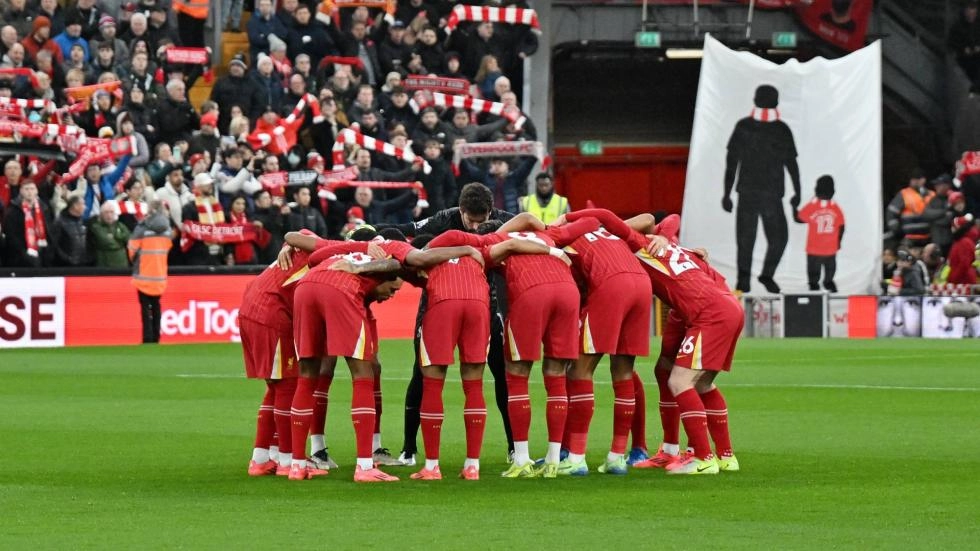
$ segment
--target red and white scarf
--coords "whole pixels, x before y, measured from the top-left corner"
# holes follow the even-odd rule
[[[272,235],[264,229],[252,224],[229,224],[225,223],[211,224],[204,224],[191,221],[184,221],[181,226],[180,247],[183,252],[187,252],[195,241],[203,241],[207,243],[220,244],[254,243],[261,248],[267,246]]]
[[[758,108],[752,108],[751,117],[755,120],[763,122],[772,122],[780,120],[780,114],[778,109]]]
[[[527,8],[509,7],[495,7],[464,5],[457,4],[450,15],[445,26],[447,34],[451,34],[462,21],[469,21],[480,22],[487,21],[497,23],[529,25],[535,33],[540,33],[540,25],[535,10]]]
[[[136,202],[129,200],[124,201],[115,201],[120,215],[126,214],[133,215],[137,221],[142,221],[145,217],[148,211],[148,207],[146,203],[142,202]],[[124,181],[127,179],[123,178],[119,181]]]
[[[224,213],[216,196],[204,196],[199,194],[195,194],[194,202],[198,213],[198,221],[203,224],[216,224],[225,222]]]
[[[335,171],[344,169],[344,151],[345,145],[354,145],[408,162],[414,163],[418,158],[411,149],[404,149],[398,148],[393,145],[362,134],[354,129],[349,128],[341,130],[332,149],[333,167]],[[423,160],[423,171],[427,174],[431,172],[431,166]]]
[[[496,102],[464,96],[443,94],[438,92],[432,92],[418,91],[410,102],[414,112],[419,113],[422,109],[432,106],[447,108],[461,108],[473,112],[482,112],[497,115],[507,119],[519,130],[526,121],[526,117],[515,107]]]
[[[46,227],[42,209],[39,200],[35,199],[32,205],[21,204],[24,217],[24,230],[27,254],[35,258],[39,256],[39,248],[47,247],[46,232]]]

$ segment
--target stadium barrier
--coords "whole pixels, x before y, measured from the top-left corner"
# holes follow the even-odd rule
[[[980,296],[832,296],[821,293],[812,294],[743,296],[746,318],[743,336],[770,338],[796,337],[864,338],[980,338],[980,316],[969,318],[947,316],[943,309],[952,302],[971,302],[980,306]]]
[[[140,309],[136,291],[129,276],[110,275],[97,277],[74,276],[5,278],[0,281],[0,348],[140,344],[142,335]],[[227,273],[216,275],[170,275],[166,292],[162,295],[161,343],[237,342],[239,338],[237,314],[245,287],[255,275]],[[381,338],[411,338],[420,295],[419,289],[406,284],[392,299],[374,307]]]

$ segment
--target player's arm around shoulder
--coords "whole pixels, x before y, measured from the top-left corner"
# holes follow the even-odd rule
[[[429,268],[450,260],[467,256],[471,257],[482,265],[484,263],[482,254],[472,246],[466,245],[453,247],[438,247],[425,250],[414,250],[408,253],[405,259],[407,266],[414,268]]]
[[[544,223],[533,215],[527,212],[522,212],[504,223],[495,233],[506,234],[511,232],[528,231],[543,231],[546,227]]]

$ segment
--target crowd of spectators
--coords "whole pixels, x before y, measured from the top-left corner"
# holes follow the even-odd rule
[[[910,175],[906,186],[897,193],[888,204],[885,215],[887,229],[882,264],[882,291],[888,294],[911,295],[976,290],[980,271],[980,252],[977,248],[980,237],[980,229],[975,212],[971,210],[965,194],[954,188],[954,179],[945,173],[928,182],[924,171],[916,168]]]
[[[318,15],[318,2],[258,0],[246,24],[249,48],[228,61],[199,110],[188,101],[188,91],[206,73],[201,65],[169,63],[166,50],[183,44],[169,0],[114,2],[95,0],[0,0],[0,68],[28,68],[27,74],[0,71],[0,96],[50,100],[61,106],[70,103],[66,88],[118,82],[118,91],[103,88],[91,95],[90,106],[71,120],[93,138],[131,136],[136,146],[131,155],[89,166],[77,181],[61,181],[71,159],[56,161],[23,147],[16,135],[0,135],[0,228],[3,232],[0,265],[9,267],[84,266],[126,266],[125,240],[154,199],[161,201],[177,233],[186,220],[262,227],[272,237],[243,246],[200,242],[171,249],[171,264],[263,264],[273,261],[284,232],[306,228],[322,236],[337,237],[354,222],[410,221],[455,204],[461,185],[478,180],[491,187],[499,207],[517,210],[517,198],[524,195],[535,158],[480,159],[453,164],[453,147],[463,142],[537,140],[532,120],[517,126],[507,118],[458,109],[426,108],[417,113],[401,80],[411,73],[468,80],[470,95],[517,107],[523,79],[523,60],[537,50],[537,38],[528,26],[464,21],[451,34],[446,27],[453,1],[400,0],[394,15],[363,7],[342,9],[328,22]],[[420,207],[417,189],[343,188],[328,200],[313,181],[278,188],[266,184],[263,174],[331,169],[334,143],[341,130],[354,126],[362,133],[413,151],[432,168],[356,147],[345,150],[345,162],[358,168],[358,181],[422,182],[429,205]],[[322,121],[306,109],[303,121],[284,149],[254,138],[263,129],[271,134],[309,93],[317,99]],[[242,30],[235,5],[224,14],[230,31]],[[491,4],[529,8],[526,1],[487,2]]]

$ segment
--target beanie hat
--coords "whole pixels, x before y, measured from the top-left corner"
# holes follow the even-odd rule
[[[85,21],[84,17],[77,8],[67,10],[65,17],[65,26],[76,25],[84,25]]]
[[[270,52],[281,50],[283,51],[287,49],[286,43],[284,41],[274,34],[269,34],[268,36],[269,48]]]
[[[41,15],[35,18],[33,24],[32,30],[32,34],[36,34],[40,28],[48,27],[49,29],[51,26],[51,22],[49,18],[45,16]]]
[[[320,162],[324,162],[324,157],[315,151],[312,151],[307,156],[307,168],[312,169],[316,164]]]
[[[947,197],[949,206],[961,201],[965,201],[965,196],[962,192],[956,191],[951,191]]]
[[[115,19],[111,16],[107,14],[103,14],[99,19],[98,28],[100,29],[106,26],[115,26],[116,24]]]
[[[242,68],[247,70],[248,67],[243,54],[239,53],[234,56],[229,63],[229,66],[236,65],[240,65]]]
[[[215,111],[211,111],[204,114],[200,117],[200,125],[208,125],[213,127],[217,127],[218,117],[218,113]]]
[[[956,232],[965,226],[973,223],[973,218],[972,214],[968,214],[954,218],[952,224],[952,228],[953,232]]]

